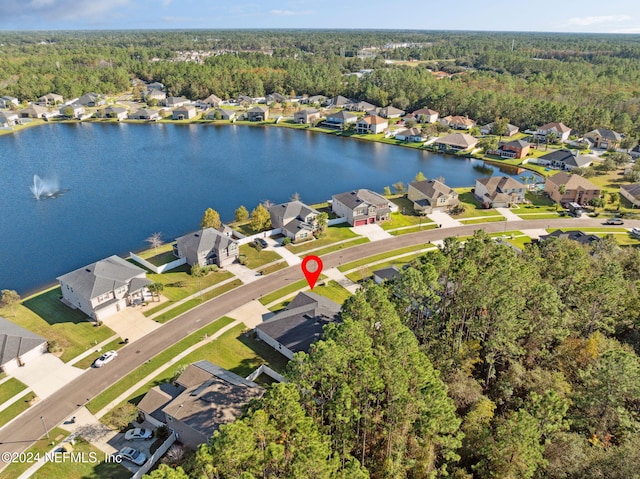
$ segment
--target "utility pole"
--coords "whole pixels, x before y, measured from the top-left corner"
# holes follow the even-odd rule
[[[40,416],[40,418],[42,422],[45,432],[47,439],[50,439],[49,432],[45,422],[44,416]]]

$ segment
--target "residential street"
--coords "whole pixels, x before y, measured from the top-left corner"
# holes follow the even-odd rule
[[[88,370],[64,388],[29,408],[24,414],[0,430],[0,453],[23,451],[44,434],[42,416],[49,429],[74,415],[75,410],[134,369],[169,346],[216,319],[253,300],[303,278],[300,267],[296,265],[274,273],[238,288],[192,310],[149,333],[143,338],[122,348],[117,359],[103,368]],[[353,247],[323,256],[324,267],[327,269],[365,257],[388,251],[441,239],[447,236],[466,236],[481,228],[490,233],[501,232],[508,228],[526,229],[581,227],[597,227],[606,230],[602,218],[560,219],[525,220],[514,223],[496,222],[438,229],[393,237]],[[640,227],[640,220],[627,220],[624,227]],[[0,461],[0,469],[4,467],[4,463]]]

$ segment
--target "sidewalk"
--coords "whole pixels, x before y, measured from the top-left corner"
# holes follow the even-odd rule
[[[507,208],[499,207],[494,209],[496,209],[500,214],[506,218],[506,221],[522,221],[522,218],[512,212],[510,208]]]
[[[387,239],[393,236],[383,229],[377,224],[369,224],[367,225],[359,226],[350,228],[350,230],[359,235],[368,238],[372,242]]]
[[[297,265],[301,263],[302,259],[297,255],[288,250],[285,246],[279,246],[274,248],[274,251],[278,254],[283,258],[284,258],[288,265],[291,266]],[[306,251],[301,254],[308,254],[308,251]]]
[[[332,268],[322,272],[324,273],[328,278],[337,282],[341,286],[346,289],[353,294],[358,290],[360,286],[349,279],[341,272],[336,268]]]

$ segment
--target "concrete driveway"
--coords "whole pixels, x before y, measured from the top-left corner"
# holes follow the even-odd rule
[[[393,236],[387,232],[378,225],[376,224],[369,224],[350,228],[353,232],[359,235],[366,237],[371,241],[377,241],[387,239]]]
[[[40,399],[47,398],[70,382],[80,376],[84,371],[80,369],[66,364],[53,354],[45,353],[39,357],[29,361],[25,366],[15,369],[11,375],[31,388]]]
[[[113,330],[123,339],[128,338],[131,342],[148,334],[162,325],[144,316],[138,308],[134,307],[128,307],[118,313],[104,320],[104,324]]]
[[[249,328],[253,328],[264,321],[264,315],[269,315],[270,311],[258,301],[254,300],[228,313],[227,316],[242,322]]]

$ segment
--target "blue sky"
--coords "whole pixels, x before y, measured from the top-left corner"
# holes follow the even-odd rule
[[[366,28],[444,30],[486,30],[575,32],[640,33],[640,3],[636,0],[568,0],[563,1],[553,0],[465,0],[449,1],[419,0],[411,2],[331,0],[0,0],[0,30],[152,29],[229,28]]]

